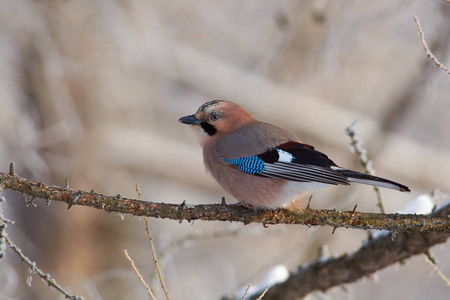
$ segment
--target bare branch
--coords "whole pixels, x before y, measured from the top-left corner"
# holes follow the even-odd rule
[[[450,70],[444,65],[440,62],[438,60],[432,52],[430,51],[425,39],[419,20],[417,16],[414,16],[414,19],[418,28],[422,43],[428,57],[429,58],[435,63],[437,67],[441,69],[450,74]],[[447,0],[444,1],[448,2]]]
[[[32,198],[41,198],[47,200],[66,202],[69,208],[73,205],[89,206],[109,212],[113,212],[158,218],[165,218],[180,221],[187,220],[222,221],[241,222],[245,224],[254,223],[260,223],[265,225],[274,224],[301,224],[311,226],[329,226],[337,228],[371,229],[386,230],[393,232],[412,231],[450,231],[450,222],[447,216],[412,215],[394,214],[381,214],[334,210],[317,210],[311,209],[294,212],[283,209],[279,209],[275,211],[252,210],[236,205],[209,204],[205,205],[188,205],[184,202],[180,204],[156,203],[125,198],[120,195],[114,196],[109,196],[93,191],[89,192],[69,189],[65,187],[47,185],[43,183],[0,172],[0,185],[4,188],[18,191]]]
[[[436,273],[443,281],[447,286],[450,286],[450,281],[442,272],[438,267],[436,263],[429,258],[429,256],[425,255],[424,258],[427,263],[431,266]]]
[[[266,288],[263,292],[257,299],[257,300],[261,300],[265,295],[269,289],[271,287],[269,286],[267,287]]]
[[[136,274],[146,289],[150,297],[154,300],[156,300],[150,288],[145,281],[141,275],[139,271],[135,265],[133,260],[132,259],[129,255],[127,250],[124,250],[124,253],[130,263]]]
[[[153,241],[149,228],[148,221],[146,217],[144,217],[146,229],[146,233],[147,232],[150,245],[152,253],[153,259],[156,269],[160,282],[161,286],[163,290],[167,300],[170,300],[168,293],[168,292],[164,283],[156,255],[156,252],[154,248]]]
[[[160,282],[162,288],[165,294],[167,300],[170,300],[167,289],[166,289],[162,276],[156,255],[156,253],[153,242],[153,239],[151,235],[148,222],[147,217],[144,217],[145,225],[145,227],[150,245],[152,253],[153,261],[155,265],[156,269]],[[138,184],[136,184],[136,191],[138,194],[139,200],[142,200],[142,195]]]
[[[368,158],[367,154],[367,150],[363,146],[362,140],[357,133],[356,130],[357,121],[354,121],[350,126],[346,128],[346,131],[351,140],[351,145],[358,156],[361,164],[364,168],[367,174],[374,175],[376,174],[372,167],[372,161]],[[380,188],[377,186],[373,186],[377,196],[378,202],[377,206],[380,208],[381,213],[385,213],[383,202],[383,198],[382,197]]]
[[[246,297],[251,286],[251,284],[248,284],[248,285],[243,296],[241,300],[245,300]]]
[[[4,257],[4,252],[5,242],[21,259],[21,260],[27,264],[31,273],[37,273],[48,286],[54,288],[63,294],[67,299],[78,300],[83,300],[83,298],[79,296],[70,294],[63,288],[52,278],[51,278],[50,274],[46,274],[36,266],[36,263],[32,261],[26,256],[25,256],[20,248],[10,240],[6,232],[5,233],[7,223],[12,224],[15,222],[5,218],[3,215],[2,207],[0,205],[0,259]],[[14,170],[14,166],[12,163],[10,166],[10,171],[13,176],[15,175]],[[0,196],[0,204],[4,202],[4,198]]]
[[[47,285],[54,288],[64,295],[65,299],[78,300],[82,300],[84,298],[76,295],[72,295],[63,288],[52,278],[51,278],[50,274],[46,274],[36,266],[36,263],[32,261],[26,256],[23,253],[20,248],[11,241],[6,233],[4,233],[4,238],[6,242],[9,246],[21,259],[23,261],[27,264],[32,273],[37,273],[39,277],[41,277],[43,281],[47,283]]]
[[[314,291],[325,291],[332,287],[355,281],[394,263],[401,261],[414,255],[422,253],[434,245],[445,242],[450,236],[450,230],[443,232],[431,232],[425,233],[419,232],[405,233],[407,232],[400,233],[394,236],[390,233],[368,242],[355,252],[350,254],[344,254],[339,257],[326,260],[322,259],[317,260],[308,265],[300,266],[297,271],[292,274],[286,282],[272,286],[265,296],[264,300],[277,299],[283,299],[287,300],[300,298]],[[449,205],[447,205],[432,214],[436,216],[443,215],[448,215],[450,212]]]

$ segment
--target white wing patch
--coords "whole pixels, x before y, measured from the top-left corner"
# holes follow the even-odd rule
[[[340,170],[344,170],[344,168],[337,166],[330,166],[330,168],[336,171]]]
[[[277,148],[277,150],[279,157],[278,162],[284,162],[291,163],[294,158],[293,155],[283,150]]]

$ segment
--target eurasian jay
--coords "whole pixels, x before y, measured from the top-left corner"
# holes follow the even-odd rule
[[[348,185],[352,182],[361,183],[393,189],[404,192],[411,191],[408,187],[392,181],[378,177],[345,169],[338,166],[324,154],[316,150],[310,145],[302,143],[294,134],[277,126],[256,120],[246,111],[238,105],[229,101],[215,100],[201,105],[195,114],[186,116],[179,119],[182,123],[192,125],[198,133],[200,142],[203,148],[203,157],[206,168],[225,191],[230,194],[243,205],[248,207],[268,209],[274,209],[282,207],[304,197],[312,190],[332,185]]]

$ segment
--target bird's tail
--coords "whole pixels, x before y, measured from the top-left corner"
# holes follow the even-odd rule
[[[335,170],[344,176],[346,176],[349,181],[376,186],[397,190],[403,192],[410,192],[410,189],[406,186],[390,180],[375,176],[358,172],[340,168]]]

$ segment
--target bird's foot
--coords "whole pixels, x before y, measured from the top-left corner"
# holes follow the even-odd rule
[[[256,208],[252,205],[248,203],[241,202],[237,202],[239,203],[236,203],[236,206],[244,207],[248,209],[255,210]]]

